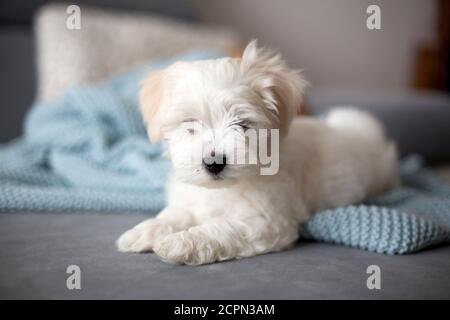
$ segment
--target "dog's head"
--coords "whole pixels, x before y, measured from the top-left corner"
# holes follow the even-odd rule
[[[289,69],[278,54],[265,48],[258,48],[255,40],[246,47],[242,58],[226,58],[189,62],[177,62],[164,70],[153,72],[143,83],[140,96],[141,109],[151,142],[167,140],[168,152],[174,166],[175,177],[181,181],[209,187],[219,187],[233,183],[244,177],[259,174],[261,163],[259,157],[262,140],[270,141],[274,134],[270,129],[278,129],[281,138],[287,134],[290,124],[300,105],[306,82],[297,71]]]

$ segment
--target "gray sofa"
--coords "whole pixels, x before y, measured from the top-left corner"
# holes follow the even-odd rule
[[[450,246],[438,246],[414,254],[401,256],[388,256],[340,246],[301,241],[292,250],[245,259],[198,267],[167,265],[152,254],[121,254],[115,250],[114,241],[123,232],[145,217],[137,214],[97,214],[85,212],[72,214],[52,213],[0,213],[0,299],[134,299],[347,299],[446,299],[450,298],[450,282],[446,281],[450,267]],[[449,134],[450,105],[448,95],[398,95],[388,96],[377,94],[331,93],[327,91],[312,91],[307,99],[313,113],[325,112],[331,104],[359,104],[377,114],[387,125],[389,134],[397,140],[403,154],[414,152],[422,153],[430,163],[450,161]],[[28,13],[14,17],[16,11],[12,1],[5,1],[0,20],[0,141],[5,142],[20,135],[22,120],[33,99],[35,89],[32,38]],[[381,290],[369,290],[366,285],[367,276],[366,270],[369,265],[378,265],[381,269]],[[78,265],[81,269],[81,290],[68,290],[66,286],[68,265]],[[189,17],[189,10],[177,6],[176,11],[167,6],[159,11],[182,17]],[[421,114],[425,103],[431,112]],[[131,1],[140,9],[140,1]],[[148,6],[145,10],[153,10],[157,7]],[[428,119],[427,125],[422,124],[424,118]]]
[[[196,267],[163,264],[154,254],[119,254],[114,247],[114,241],[122,232],[145,217],[141,215],[125,214],[118,215],[106,214],[15,214],[0,215],[0,298],[8,299],[206,299],[450,299],[450,282],[446,280],[450,269],[450,246],[440,246],[410,255],[398,256],[383,255],[340,246],[308,242],[300,242],[291,250],[252,258]],[[68,290],[66,286],[66,268],[70,265],[78,265],[81,270],[81,290]],[[369,290],[366,285],[367,277],[366,270],[369,265],[378,265],[381,269],[381,290]]]

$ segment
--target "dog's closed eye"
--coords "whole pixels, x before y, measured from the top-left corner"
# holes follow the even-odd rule
[[[252,123],[251,121],[247,120],[239,120],[237,121],[232,123],[233,126],[238,126],[244,130],[244,132],[246,131],[251,127]]]
[[[192,135],[196,133],[197,131],[194,125],[198,123],[198,120],[194,118],[188,118],[183,121],[183,123],[186,127],[186,129],[188,132],[188,133]]]

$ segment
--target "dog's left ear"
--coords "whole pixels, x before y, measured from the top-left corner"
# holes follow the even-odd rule
[[[292,120],[295,116],[300,108],[302,101],[305,88],[310,84],[301,76],[299,71],[290,69],[282,59],[278,53],[267,48],[259,48],[255,39],[246,46],[241,61],[241,70],[250,83],[250,85],[263,99],[270,111],[274,112],[277,116],[279,120],[280,132],[282,136],[287,135]]]

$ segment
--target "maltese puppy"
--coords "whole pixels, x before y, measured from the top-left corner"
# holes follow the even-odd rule
[[[164,70],[152,72],[142,85],[140,98],[141,110],[148,129],[149,138],[154,142],[164,140],[173,168],[167,189],[167,207],[154,218],[144,221],[122,235],[117,241],[117,248],[123,252],[154,252],[167,262],[194,265],[252,256],[286,249],[299,238],[299,226],[316,212],[326,209],[356,203],[387,190],[397,184],[397,153],[395,145],[386,139],[381,124],[367,113],[352,108],[336,108],[323,119],[304,117],[294,119],[301,102],[306,82],[297,71],[291,70],[275,51],[258,47],[254,40],[246,48],[241,58],[227,58],[190,62],[177,62]]]

